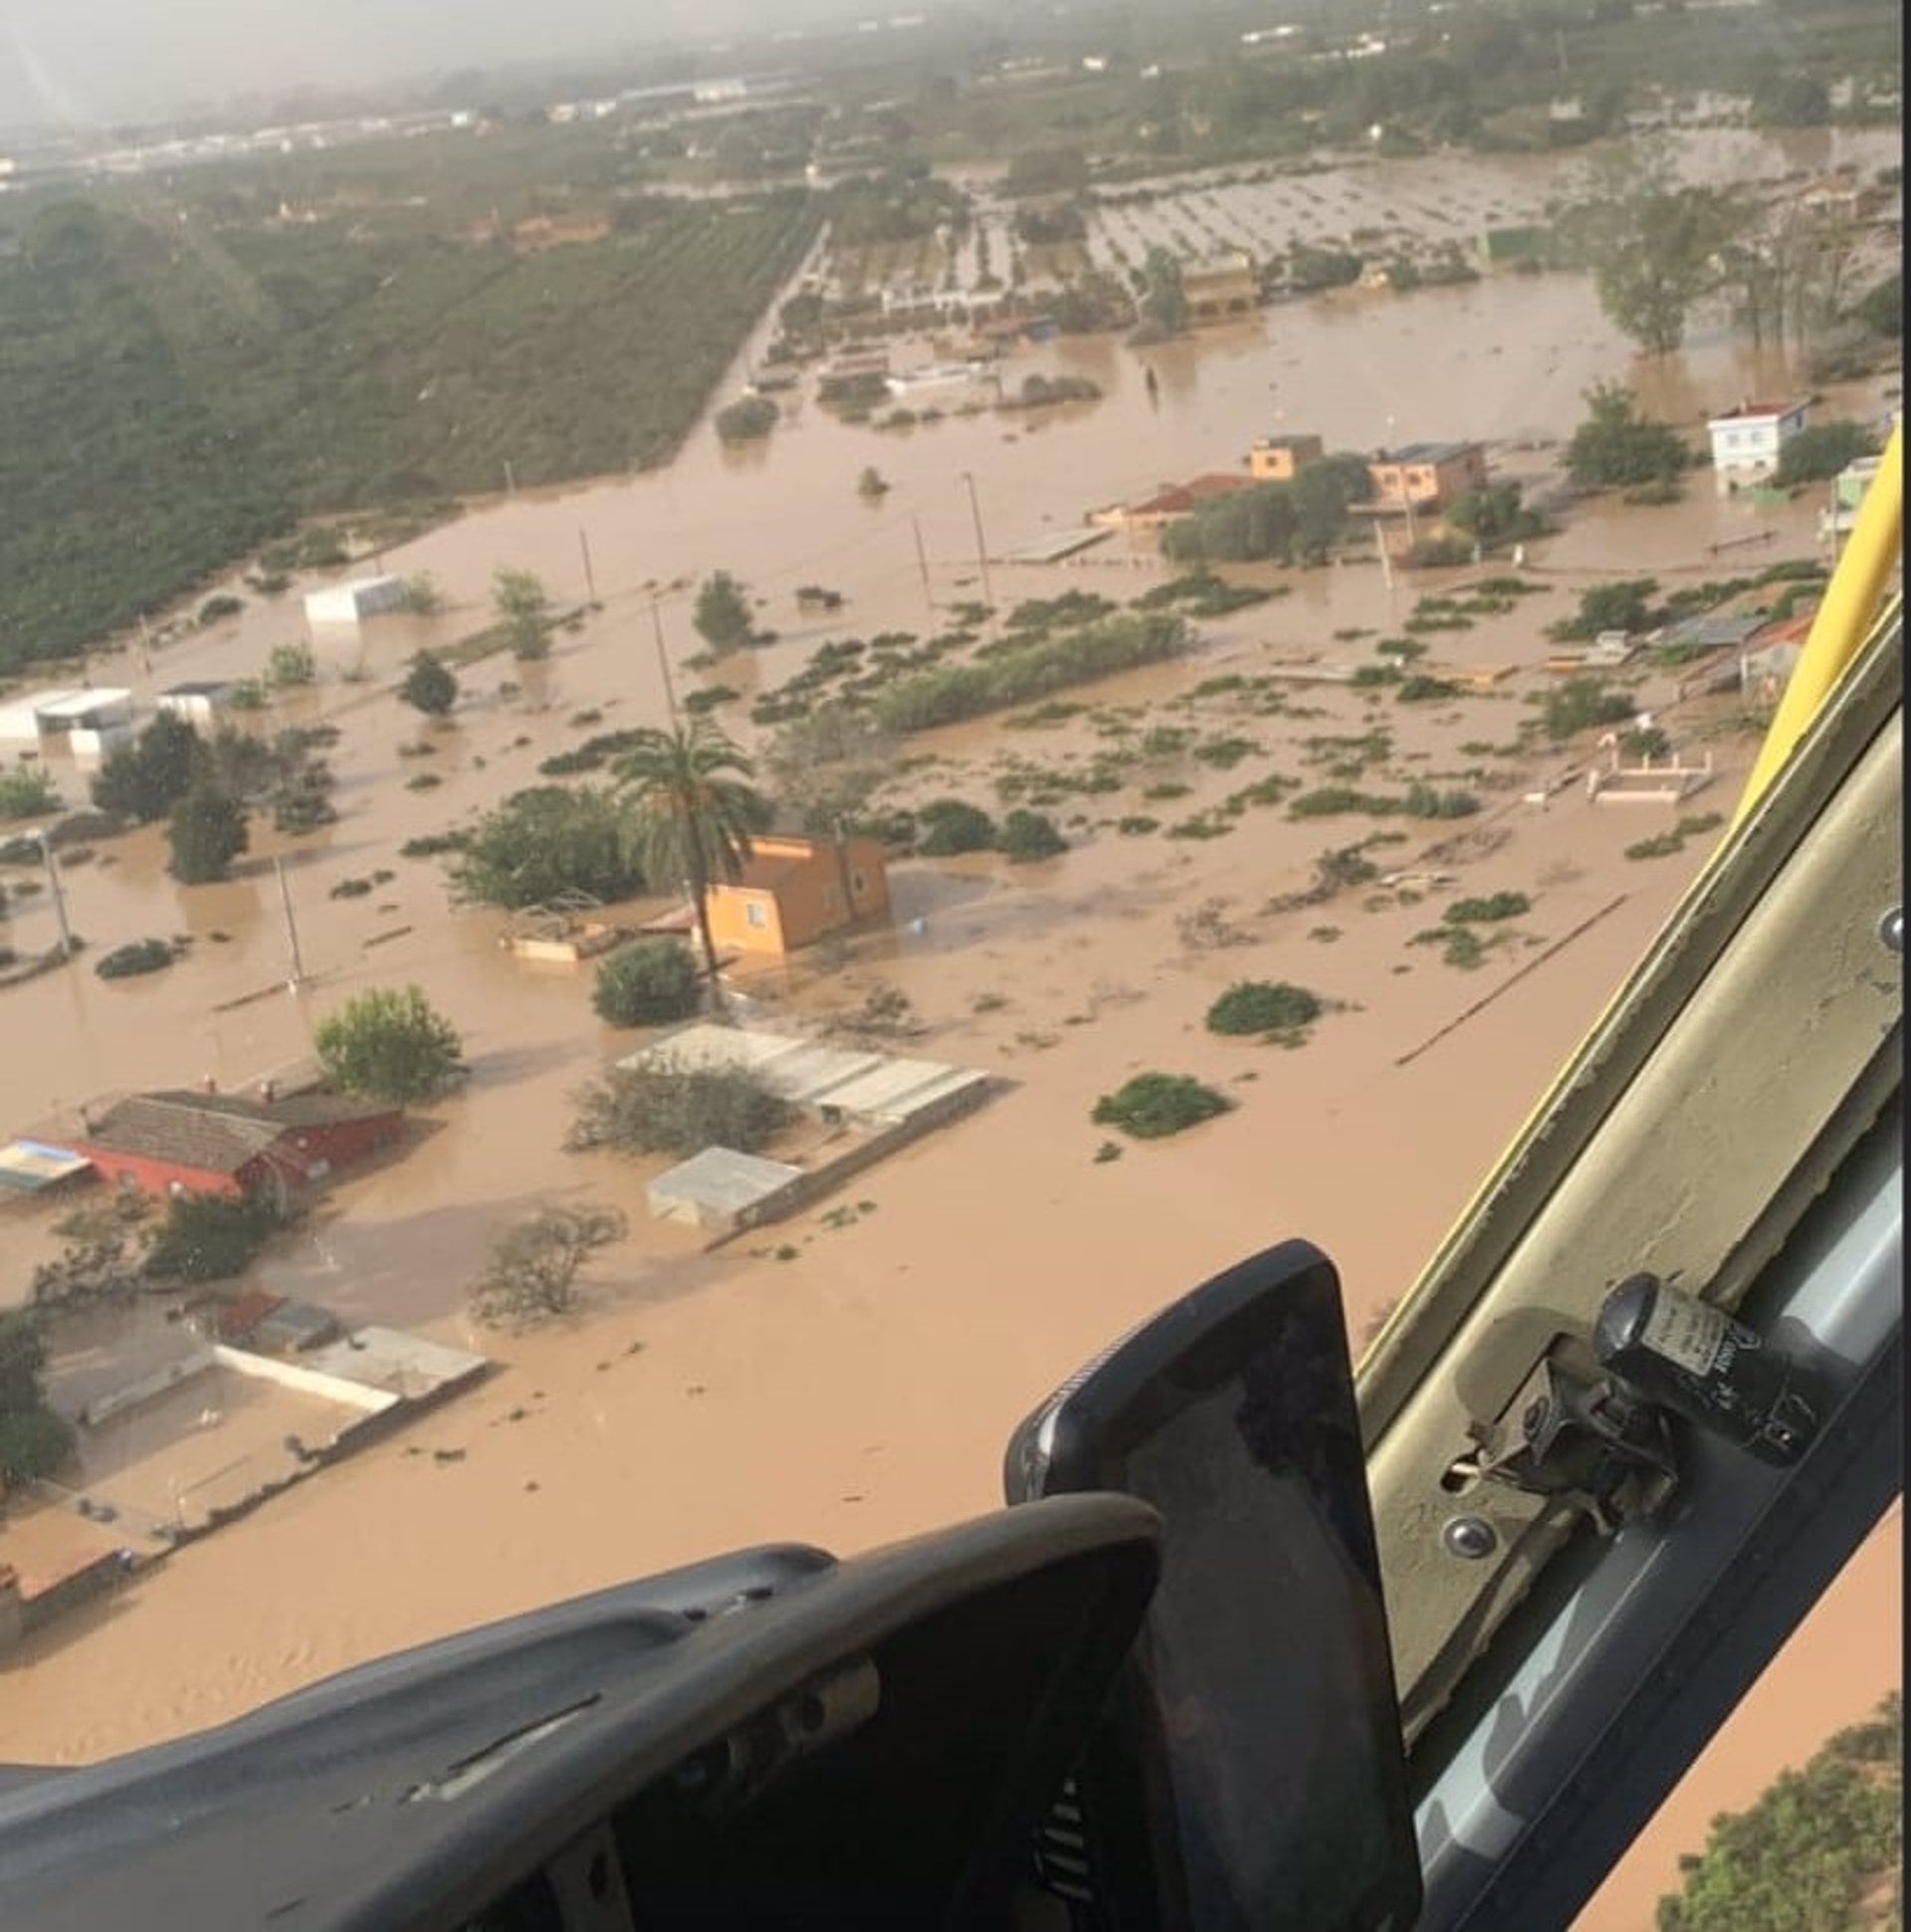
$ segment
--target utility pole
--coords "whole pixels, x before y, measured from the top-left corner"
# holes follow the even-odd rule
[[[61,957],[63,961],[71,958],[75,950],[62,883],[60,879],[57,861],[46,833],[42,831],[34,834],[41,848],[43,863],[59,934]]]
[[[935,611],[932,583],[919,519],[912,515],[911,522],[916,554],[928,612],[933,622]]]
[[[283,858],[275,857],[274,865],[279,887],[285,919],[293,972],[287,983],[287,990],[296,992],[304,982],[306,977],[300,949],[292,898]]]
[[[962,477],[967,489],[976,543],[978,568],[985,601],[992,610],[994,602],[987,564],[986,543],[974,481],[971,472],[963,471]]]
[[[591,605],[595,606],[598,600],[594,579],[590,549],[586,531],[580,526],[578,532],[579,541],[588,600]]]
[[[669,720],[673,730],[678,727],[679,719],[669,661],[664,639],[659,602],[654,594],[651,600],[651,610],[658,662]]]

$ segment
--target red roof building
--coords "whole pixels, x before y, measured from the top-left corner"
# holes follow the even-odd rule
[[[364,1158],[401,1137],[401,1111],[323,1093],[264,1099],[186,1090],[133,1096],[86,1118],[83,1133],[72,1141],[72,1151],[90,1161],[105,1180],[162,1197],[179,1192],[228,1196],[309,1187],[321,1181],[334,1170]]]

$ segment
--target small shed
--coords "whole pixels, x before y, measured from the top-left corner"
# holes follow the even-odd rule
[[[217,713],[230,708],[237,686],[232,681],[202,680],[176,684],[157,694],[156,703],[159,712],[196,726],[211,726]]]
[[[404,603],[404,583],[397,575],[387,574],[353,580],[309,593],[304,600],[307,617],[314,624],[356,624],[368,617],[399,609]]]
[[[779,1197],[803,1179],[804,1169],[720,1147],[708,1148],[655,1179],[647,1187],[647,1205],[652,1218],[669,1219],[724,1234],[750,1225],[772,1212]]]
[[[251,1329],[251,1344],[258,1352],[278,1356],[292,1356],[319,1348],[337,1339],[343,1332],[338,1318],[328,1310],[314,1305],[293,1300],[283,1300],[258,1320]]]

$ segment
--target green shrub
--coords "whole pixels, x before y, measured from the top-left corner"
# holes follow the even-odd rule
[[[702,1002],[702,979],[690,948],[672,938],[644,940],[614,953],[597,970],[592,996],[594,1011],[608,1023],[625,1027],[664,1024],[691,1016]]]
[[[1515,892],[1501,892],[1487,896],[1461,899],[1449,906],[1444,915],[1445,922],[1455,926],[1498,922],[1522,916],[1532,908],[1527,895]]]
[[[1067,842],[1051,819],[1044,814],[1019,808],[1008,813],[1002,822],[998,848],[1014,863],[1034,862],[1054,857],[1068,850]]]
[[[277,1211],[265,1198],[227,1198],[213,1195],[189,1194],[171,1199],[166,1220],[155,1237],[144,1264],[145,1274],[154,1279],[196,1283],[229,1279],[244,1273],[281,1223]]]
[[[62,802],[59,789],[43,770],[23,768],[0,773],[0,821],[15,820],[57,812]]]
[[[922,856],[945,856],[993,849],[998,838],[994,821],[978,807],[956,798],[944,798],[928,802],[916,810],[915,850]]]
[[[669,1154],[684,1158],[716,1145],[745,1154],[759,1150],[795,1118],[796,1109],[747,1068],[685,1068],[666,1064],[613,1069],[575,1095],[577,1113],[565,1145],[574,1152],[603,1147],[630,1154]]]
[[[776,426],[780,415],[775,403],[766,397],[752,395],[742,398],[718,410],[713,420],[718,436],[726,442],[747,441],[767,436]]]
[[[1205,1022],[1209,1031],[1227,1036],[1292,1034],[1301,1031],[1319,1017],[1324,1007],[1319,995],[1292,983],[1244,980],[1234,983],[1210,1005]]]
[[[1099,1097],[1090,1116],[1094,1124],[1112,1126],[1136,1139],[1165,1138],[1231,1110],[1233,1103],[1225,1096],[1190,1077],[1146,1071],[1131,1078],[1117,1092]]]
[[[877,722],[883,730],[900,733],[921,731],[1048,697],[1059,690],[1179,655],[1188,647],[1186,621],[1175,615],[1114,616],[1038,641],[1011,644],[985,659],[961,665],[940,665],[904,678],[879,693],[874,706]]]
[[[1675,854],[1683,849],[1684,841],[1681,835],[1675,830],[1654,835],[1628,845],[1622,850],[1625,859],[1638,861]]]

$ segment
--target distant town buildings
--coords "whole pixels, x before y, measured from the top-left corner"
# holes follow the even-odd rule
[[[1776,471],[1784,446],[1807,425],[1809,402],[1760,402],[1743,400],[1734,408],[1707,420],[1717,490],[1721,495],[1759,482]]]
[[[751,854],[739,880],[714,884],[705,899],[712,935],[717,946],[756,955],[787,955],[888,911],[889,897],[883,848],[879,840],[856,837],[836,841],[790,836],[764,836],[753,839]]]

